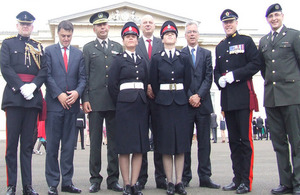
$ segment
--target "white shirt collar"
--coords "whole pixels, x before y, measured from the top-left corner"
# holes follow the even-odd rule
[[[281,31],[283,27],[283,24],[281,27],[276,30],[277,33],[279,34]],[[272,29],[272,35],[275,31],[273,31]]]

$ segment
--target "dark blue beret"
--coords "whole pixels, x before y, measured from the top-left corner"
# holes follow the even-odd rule
[[[280,4],[276,3],[277,4],[271,4],[273,5],[269,6],[266,12],[265,18],[266,17],[268,17],[268,15],[274,12],[281,11],[282,11],[282,6],[281,8]]]

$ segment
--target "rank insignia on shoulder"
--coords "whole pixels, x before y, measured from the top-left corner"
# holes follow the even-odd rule
[[[4,39],[11,39],[16,37],[18,36],[12,35],[14,36],[10,36]]]
[[[31,38],[31,40],[37,43],[41,44],[41,42],[37,40]]]
[[[161,56],[164,56],[165,54],[164,50],[161,54]]]
[[[229,47],[229,54],[235,54],[244,53],[245,52],[244,48],[244,44],[240,44],[238,45],[234,45]]]
[[[125,52],[123,55],[124,58],[127,58],[127,54]]]
[[[119,54],[119,52],[115,51],[112,50],[111,53],[114,54]]]
[[[178,56],[181,54],[179,53],[181,52],[177,51],[174,53]]]

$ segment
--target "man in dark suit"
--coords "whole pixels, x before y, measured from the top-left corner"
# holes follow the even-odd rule
[[[296,30],[288,28],[283,24],[284,15],[281,6],[277,3],[272,5],[267,9],[266,18],[271,28],[271,32],[261,38],[259,45],[259,49],[262,59],[262,75],[265,79],[264,90],[264,104],[270,129],[271,138],[274,150],[276,152],[279,175],[279,187],[271,190],[272,194],[282,194],[287,193],[300,194],[300,152],[299,148],[300,142],[300,136],[299,132],[300,128],[300,78],[300,32]]]
[[[149,68],[151,58],[153,54],[157,53],[163,49],[163,44],[160,38],[154,37],[153,35],[155,28],[155,23],[153,17],[150,15],[144,15],[141,20],[141,24],[140,28],[144,35],[138,39],[138,45],[136,48],[136,53],[142,57],[146,61],[148,72],[150,72],[150,66]],[[166,178],[163,167],[162,160],[162,155],[158,153],[154,149],[155,180],[157,188],[161,188],[166,189]],[[149,83],[148,87],[147,94],[149,102],[149,122],[152,133],[150,140],[151,147],[152,149],[154,144],[153,135],[155,130],[151,122],[153,117],[155,117],[155,111],[153,99],[154,99],[154,95],[152,91],[151,85]],[[142,165],[138,181],[138,185],[143,189],[147,181],[148,177],[148,167],[147,152],[143,156]]]
[[[263,127],[264,123],[262,118],[261,117],[260,115],[256,120],[256,124],[258,129],[258,139],[262,140],[263,137],[262,132]]]
[[[32,144],[33,132],[36,127],[38,114],[42,108],[42,96],[40,88],[46,80],[47,72],[46,59],[40,42],[30,38],[33,28],[34,16],[27,11],[23,11],[17,15],[17,25],[18,35],[7,38],[3,41],[1,49],[1,71],[3,77],[7,83],[3,92],[2,107],[6,114],[6,150],[5,155],[7,179],[7,195],[15,195],[17,182],[18,154],[18,145],[20,140],[20,161],[23,189],[23,195],[35,195],[39,194],[32,189],[32,169],[31,165],[33,145]]]
[[[70,45],[72,38],[73,30],[73,24],[68,21],[61,21],[58,26],[58,32],[59,43],[47,47],[45,50],[48,68],[48,76],[46,86],[47,117],[46,122],[47,151],[46,158],[46,178],[49,188],[48,195],[58,195],[57,188],[59,184],[61,173],[62,179],[61,189],[63,192],[78,193],[82,191],[73,185],[72,180],[74,167],[73,166],[74,148],[76,132],[76,117],[80,107],[79,97],[83,92],[86,81],[84,61],[82,52],[78,49]],[[58,152],[61,144],[60,163],[60,168],[58,161]]]
[[[119,43],[108,39],[109,26],[108,21],[109,14],[106,12],[100,12],[90,16],[90,21],[93,25],[93,29],[97,37],[95,40],[88,43],[84,46],[83,50],[85,62],[87,78],[87,84],[85,88],[82,100],[83,100],[83,108],[86,114],[88,112],[89,120],[90,152],[89,164],[90,180],[91,185],[89,189],[91,193],[99,191],[103,178],[100,174],[101,168],[101,155],[103,128],[103,123],[105,118],[107,137],[107,159],[108,163],[107,172],[107,188],[116,191],[121,191],[124,189],[118,184],[119,174],[119,169],[118,156],[115,151],[115,106],[108,92],[108,71],[111,65],[113,57],[117,54],[122,53],[123,49]]]
[[[255,44],[251,37],[239,34],[237,30],[238,20],[238,16],[233,10],[227,9],[222,12],[220,17],[226,36],[216,47],[216,65],[214,71],[215,83],[221,91],[221,105],[222,109],[225,113],[226,122],[228,131],[231,154],[232,165],[234,177],[229,185],[223,187],[224,191],[236,190],[236,193],[241,194],[250,192],[252,187],[253,173],[253,160],[254,156],[251,124],[252,116],[252,106],[250,107],[250,88],[247,86],[252,84],[252,77],[260,68],[260,64],[259,53]]]
[[[192,82],[188,91],[189,103],[189,131],[191,143],[192,143],[194,128],[194,124],[196,124],[198,149],[198,172],[200,187],[216,188],[220,188],[220,185],[216,184],[210,179],[211,174],[211,169],[210,154],[211,150],[210,139],[210,115],[213,111],[210,93],[210,89],[212,84],[212,60],[210,51],[198,46],[198,41],[199,37],[198,26],[196,22],[191,21],[186,24],[185,32],[185,36],[188,46],[182,49],[182,52],[189,55],[191,63],[193,64],[192,70]],[[192,179],[191,164],[191,153],[185,153],[185,158],[183,176],[182,180],[185,186],[188,186],[191,179]]]
[[[77,113],[76,128],[76,135],[77,135],[75,139],[75,144],[74,148],[75,150],[77,149],[78,133],[80,134],[81,142],[80,140],[81,144],[81,149],[83,150],[85,149],[84,144],[84,130],[86,127],[86,123],[85,114],[82,108],[82,105],[80,105],[80,110],[78,114]]]

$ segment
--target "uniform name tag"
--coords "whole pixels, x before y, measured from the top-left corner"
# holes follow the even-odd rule
[[[234,45],[229,47],[229,54],[235,54],[244,53],[245,52],[244,49],[244,44],[240,44],[238,45]]]

